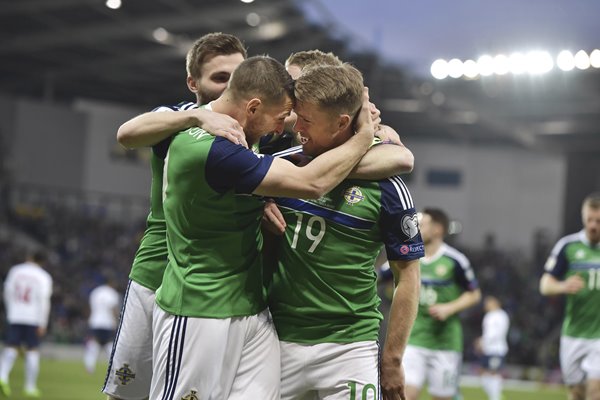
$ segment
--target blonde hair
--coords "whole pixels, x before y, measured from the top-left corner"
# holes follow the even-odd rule
[[[326,53],[320,50],[310,50],[306,51],[302,51],[291,54],[287,59],[284,66],[297,65],[302,71],[306,68],[318,65],[327,65],[338,66],[344,64],[337,56],[330,52]]]
[[[588,207],[597,210],[595,209],[600,209],[600,192],[596,192],[588,195],[584,200],[582,208]]]
[[[295,82],[295,93],[296,101],[301,101],[317,105],[326,111],[336,114],[347,114],[353,117],[359,111],[362,104],[363,88],[364,87],[362,73],[348,63],[344,63],[336,66],[330,65],[320,65],[308,68],[303,73]]]

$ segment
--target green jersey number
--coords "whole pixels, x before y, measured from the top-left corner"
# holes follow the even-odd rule
[[[600,290],[600,269],[590,269],[588,273],[589,276],[588,285],[589,290]]]
[[[366,384],[362,389],[361,393],[360,400],[364,400],[373,399],[373,400],[377,399],[377,390],[375,385],[371,384]],[[347,384],[351,391],[350,396],[350,400],[359,400],[357,396],[357,382],[352,381],[347,383]]]
[[[321,217],[315,216],[311,216],[308,220],[306,225],[305,234],[308,239],[313,242],[308,250],[309,253],[313,253],[316,248],[323,238],[326,228],[325,220]],[[291,246],[292,249],[296,249],[298,238],[301,232],[304,216],[304,214],[296,213],[297,221]]]

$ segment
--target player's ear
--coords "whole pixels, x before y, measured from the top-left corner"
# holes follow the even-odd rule
[[[338,129],[340,132],[345,130],[349,127],[352,122],[352,118],[347,114],[340,114],[338,118]]]
[[[262,104],[261,100],[257,98],[252,98],[251,100],[247,102],[246,107],[246,114],[248,115],[252,115],[256,113]]]
[[[186,82],[189,89],[192,93],[198,93],[198,89],[197,82],[193,77],[187,75]]]

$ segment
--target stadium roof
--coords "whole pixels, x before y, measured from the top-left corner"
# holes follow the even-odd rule
[[[372,96],[384,114],[385,121],[396,128],[404,137],[445,138],[449,140],[490,143],[508,143],[554,151],[600,151],[600,69],[565,73],[553,72],[540,77],[518,76],[487,77],[479,80],[425,80],[412,76],[400,66],[387,64],[374,52],[352,53],[346,44],[351,38],[334,38],[330,33],[330,26],[316,24],[308,20],[295,0],[259,0],[249,3],[236,0],[123,0],[120,9],[109,9],[103,0],[2,0],[0,19],[3,34],[0,43],[0,93],[69,102],[79,96],[147,107],[191,98],[185,84],[184,55],[190,43],[205,33],[219,31],[235,34],[245,42],[250,55],[267,54],[283,61],[291,52],[316,48],[334,52],[363,71]]]

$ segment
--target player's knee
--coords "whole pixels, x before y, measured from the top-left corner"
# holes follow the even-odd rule
[[[587,384],[586,391],[586,400],[600,400],[600,380],[589,380]]]

